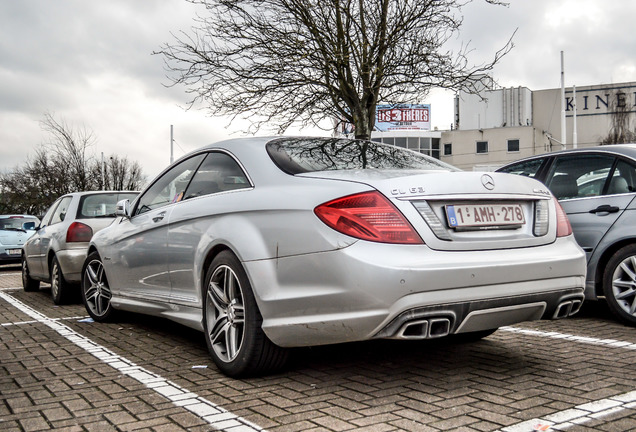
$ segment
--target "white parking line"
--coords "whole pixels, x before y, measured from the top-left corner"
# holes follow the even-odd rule
[[[38,323],[39,321],[35,320],[32,320],[28,321],[13,322],[7,323],[0,323],[0,327],[7,327],[12,326]],[[61,321],[76,320],[85,319],[89,317],[87,316],[76,316],[74,317],[52,318],[48,318],[52,321]]]
[[[117,354],[81,335],[67,326],[49,318],[4,292],[0,292],[1,298],[30,317],[54,330],[68,340],[120,372],[134,379],[165,397],[175,405],[186,409],[204,420],[214,428],[221,431],[240,432],[263,431],[264,429],[240,417],[170,381],[139,366],[127,359]]]
[[[596,401],[576,406],[574,408],[552,414],[543,418],[529,420],[501,429],[502,432],[527,432],[557,430],[565,430],[571,427],[582,424],[628,409],[636,408],[636,391],[632,391],[627,393]]]
[[[558,412],[542,418],[537,418],[526,421],[501,429],[500,432],[526,432],[560,430],[566,430],[571,427],[589,422],[628,409],[636,408],[636,390],[608,398],[579,405],[567,410]],[[511,327],[501,327],[500,330],[532,336],[552,338],[587,344],[605,346],[621,349],[636,350],[636,344],[612,339],[604,339],[585,337],[554,332],[547,332]]]
[[[633,343],[611,339],[602,339],[572,335],[555,332],[547,332],[511,327],[501,327],[500,330],[534,336],[545,337],[556,339],[563,339],[575,342],[596,345],[602,345],[631,350],[636,350],[636,343]]]

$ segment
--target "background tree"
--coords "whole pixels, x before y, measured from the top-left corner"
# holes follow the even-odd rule
[[[105,159],[103,166],[101,162],[93,164],[93,177],[99,179],[99,189],[106,190],[139,190],[145,182],[145,177],[141,165],[136,161],[129,161],[127,157],[121,157],[113,155]],[[102,168],[103,170],[103,184],[102,181]]]
[[[156,53],[163,55],[170,73],[171,85],[184,84],[190,97],[189,105],[202,101],[213,115],[247,116],[252,122],[251,133],[276,121],[280,134],[297,121],[303,126],[312,125],[320,127],[324,120],[339,120],[352,124],[357,138],[369,138],[375,123],[375,108],[378,103],[398,104],[423,101],[432,88],[452,89],[475,93],[493,67],[512,47],[511,40],[495,54],[491,62],[475,66],[469,65],[467,45],[455,52],[444,49],[450,38],[458,33],[463,21],[461,10],[467,0],[187,0],[205,6],[208,15],[197,17],[191,34],[182,33]],[[492,4],[503,4],[495,0],[485,0]]]
[[[611,113],[611,126],[608,136],[601,141],[601,145],[616,144],[632,143],[636,142],[636,131],[633,130],[630,125],[630,121],[634,116],[630,106],[627,105],[628,96],[625,92],[618,90],[612,94]]]
[[[48,135],[44,144],[21,166],[16,167],[11,171],[0,175],[0,214],[20,213],[42,215],[55,199],[64,194],[77,191],[98,190],[139,190],[146,181],[139,163],[114,155],[108,157],[108,163],[104,165],[104,173],[102,177],[102,163],[88,151],[95,141],[94,134],[86,128],[76,129],[64,122],[56,120],[51,114],[46,114],[40,126]]]

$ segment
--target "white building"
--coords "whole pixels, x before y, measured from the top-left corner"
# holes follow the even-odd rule
[[[480,95],[460,94],[455,99],[455,129],[441,133],[441,160],[466,170],[492,170],[509,162],[525,157],[565,148],[587,147],[599,144],[613,134],[629,138],[633,136],[636,123],[636,82],[618,84],[596,85],[565,89],[566,143],[561,143],[561,88],[533,91],[524,87],[510,88],[486,88]],[[574,134],[575,112],[576,110],[576,135]]]

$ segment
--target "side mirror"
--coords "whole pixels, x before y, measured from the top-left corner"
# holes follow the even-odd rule
[[[127,199],[125,199],[118,202],[117,201],[115,215],[120,217],[129,218],[130,218],[130,201]]]

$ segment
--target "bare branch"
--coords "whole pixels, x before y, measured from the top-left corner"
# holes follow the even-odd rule
[[[500,59],[512,49],[512,39],[496,53],[492,61],[477,65],[470,65],[468,45],[457,52],[443,49],[450,38],[458,33],[463,21],[461,11],[467,0],[188,0],[205,7],[206,15],[197,17],[191,31],[174,35],[174,41],[163,45],[157,53],[164,57],[171,85],[184,85],[189,98],[188,107],[201,103],[214,115],[248,118],[251,122],[250,133],[276,122],[280,133],[298,121],[301,125],[319,124],[324,120],[340,119],[354,124],[358,137],[369,137],[374,126],[376,105],[381,102],[392,103],[421,102],[433,87],[473,92]],[[485,0],[490,4],[506,6],[500,0]]]

